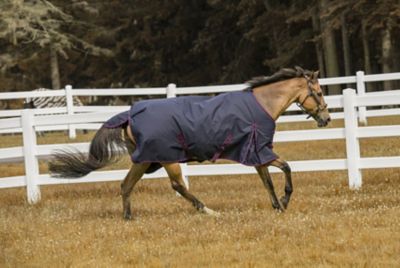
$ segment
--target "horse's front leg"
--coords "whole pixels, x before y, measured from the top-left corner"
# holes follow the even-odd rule
[[[273,208],[283,213],[284,209],[284,208],[280,203],[275,193],[274,187],[270,174],[268,170],[268,165],[260,165],[262,166],[257,166],[256,169],[266,189],[268,190],[272,205]]]
[[[279,158],[269,163],[269,165],[274,166],[280,169],[284,172],[285,176],[285,194],[280,200],[284,208],[286,209],[290,200],[291,195],[293,191],[293,188],[291,175],[291,171],[290,167],[287,162]]]

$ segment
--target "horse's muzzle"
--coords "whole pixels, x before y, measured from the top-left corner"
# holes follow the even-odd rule
[[[315,119],[318,125],[318,127],[326,127],[329,123],[331,120],[330,114],[329,113],[327,109],[325,109],[321,111],[316,115]]]
[[[327,119],[322,118],[318,118],[317,123],[318,123],[318,127],[326,127],[329,123],[331,120],[331,118],[329,117],[325,118]]]

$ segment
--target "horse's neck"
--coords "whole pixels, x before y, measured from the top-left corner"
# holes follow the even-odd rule
[[[253,90],[254,95],[258,101],[262,106],[271,116],[275,120],[279,119],[278,118],[291,104],[297,100],[299,96],[299,92],[301,88],[299,79],[290,79],[263,86],[258,87]]]

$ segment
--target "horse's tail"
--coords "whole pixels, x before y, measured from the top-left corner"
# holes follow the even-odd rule
[[[126,144],[121,132],[126,126],[125,124],[115,128],[107,128],[103,125],[96,133],[91,142],[88,154],[83,153],[76,150],[61,150],[53,154],[52,153],[52,158],[48,165],[51,176],[61,178],[79,178],[84,176],[95,170],[99,169],[119,159],[119,158],[126,150]]]

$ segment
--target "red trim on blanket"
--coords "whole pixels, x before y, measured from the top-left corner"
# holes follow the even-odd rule
[[[275,121],[271,115],[270,115],[268,111],[264,109],[264,108],[254,95],[254,93],[255,92],[251,91],[251,95],[255,98],[254,99],[259,106],[262,110],[263,111],[264,111],[269,118],[275,123]]]
[[[233,139],[233,137],[231,133],[230,132],[219,149],[210,160],[211,162],[215,162],[220,156],[226,148],[226,146],[230,145],[232,143]]]

